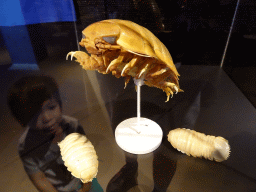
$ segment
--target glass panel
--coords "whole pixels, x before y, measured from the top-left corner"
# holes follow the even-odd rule
[[[254,52],[252,48],[255,42],[255,20],[256,16],[255,13],[256,5],[254,1],[241,1],[237,6],[237,13],[232,32],[230,35],[230,41],[229,45],[227,49],[226,57],[224,61],[224,70],[253,105],[256,106],[256,102],[254,89],[255,81],[255,69],[254,65],[255,61]]]
[[[253,69],[250,65],[253,61],[252,52],[248,45],[253,44],[254,25],[247,25],[254,22],[255,4],[241,1],[231,34],[230,29],[238,1],[185,1],[127,0],[123,1],[109,0],[93,0],[60,1],[40,0],[32,1],[17,0],[0,3],[1,11],[0,15],[1,95],[0,108],[1,118],[0,155],[2,191],[34,191],[41,186],[53,187],[59,191],[82,191],[80,187],[89,188],[93,191],[198,191],[204,189],[208,191],[252,191],[256,189],[255,164],[255,109],[249,96],[254,88],[244,89],[253,78]],[[96,170],[97,178],[85,185],[81,181],[91,170],[86,169],[82,174],[85,164],[78,169],[78,180],[71,175],[79,166],[69,167],[79,162],[93,158],[93,151],[86,143],[75,145],[76,139],[66,145],[74,150],[60,153],[61,148],[58,144],[74,131],[84,135],[90,140],[97,154],[99,166]],[[223,137],[228,141],[231,151],[229,158],[216,150],[228,148],[224,140],[205,136],[198,133]],[[119,19],[107,24],[102,23],[82,35],[82,31],[92,24],[107,19]],[[119,24],[120,20],[128,20],[138,24],[132,27],[127,24]],[[125,89],[125,77],[119,76],[126,65],[123,76],[132,76]],[[140,87],[134,80],[134,75],[142,75],[137,78],[146,84]],[[57,90],[51,79],[39,77],[43,74],[53,78],[58,86]],[[196,133],[178,131],[178,127],[196,131]],[[122,122],[136,118],[132,124],[123,126]],[[168,141],[171,131],[181,132]],[[246,78],[239,80],[238,74],[246,74]],[[95,159],[88,167],[97,166]],[[198,157],[186,155],[179,151],[186,152]],[[87,149],[90,153],[80,158]],[[223,141],[224,146],[219,146],[218,141]],[[108,68],[110,72],[106,72],[110,63],[115,65]],[[82,61],[77,62],[80,53]],[[176,78],[176,68],[180,76]],[[156,127],[160,127],[160,133],[156,131]],[[148,33],[142,27],[146,28],[152,33]],[[156,37],[165,45],[158,43]],[[224,66],[220,67],[223,58]],[[169,51],[172,60],[168,56]]]

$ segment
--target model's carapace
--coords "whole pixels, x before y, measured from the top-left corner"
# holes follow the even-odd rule
[[[161,89],[166,93],[168,102],[170,96],[173,96],[173,93],[182,92],[179,86],[178,78],[179,74],[173,62],[171,55],[163,43],[152,33],[147,29],[137,24],[130,21],[114,19],[105,20],[94,23],[85,28],[82,33],[83,37],[79,44],[83,47],[85,47],[90,56],[86,53],[81,51],[68,52],[67,57],[71,54],[71,61],[74,56],[85,70],[96,70],[101,73],[106,74],[112,72],[117,78],[121,77],[125,77],[125,87],[132,77],[137,79],[142,78],[146,85],[156,87]]]

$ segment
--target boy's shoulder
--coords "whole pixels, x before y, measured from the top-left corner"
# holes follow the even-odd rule
[[[68,124],[69,126],[76,127],[80,124],[79,123],[78,119],[75,118],[70,116],[64,115],[62,115],[62,122],[65,126],[66,125]]]
[[[18,150],[20,151],[24,149],[25,142],[29,129],[29,127],[26,127],[24,131],[21,135],[18,140]]]
[[[78,120],[78,119],[75,118],[70,116],[64,115],[62,115],[62,126],[64,131],[65,129],[68,134],[74,132],[81,132],[81,129],[83,129]]]
[[[78,119],[75,118],[70,116],[64,115],[62,115],[62,121],[61,125],[63,129],[66,133],[67,134],[74,132],[81,132],[81,129],[83,129],[80,124],[78,120]],[[24,151],[27,147],[30,147],[27,145],[31,145],[31,142],[35,142],[39,139],[35,139],[36,137],[35,138],[32,131],[31,131],[29,126],[27,126],[24,131],[21,135],[18,141],[18,151],[20,152]]]
[[[70,116],[64,115],[62,115],[62,118],[63,126],[75,128],[79,126],[79,121],[75,118]],[[20,136],[18,142],[18,147],[21,148],[24,144],[28,136],[31,136],[30,132],[30,128],[28,125],[24,130],[22,134]]]
[[[64,115],[62,115],[62,119],[67,122],[78,122],[78,119],[75,118],[70,116]]]

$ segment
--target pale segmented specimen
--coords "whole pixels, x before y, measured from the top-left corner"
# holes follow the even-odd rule
[[[121,77],[125,77],[125,87],[132,77],[138,79],[144,79],[146,85],[156,87],[161,89],[166,93],[168,102],[170,96],[174,93],[182,92],[179,86],[178,78],[179,74],[173,62],[171,55],[163,43],[152,33],[147,29],[137,24],[130,21],[113,19],[96,22],[90,25],[83,30],[83,38],[79,44],[87,49],[90,56],[86,53],[81,51],[68,52],[67,57],[71,54],[71,58],[76,57],[76,61],[80,63],[85,70],[96,70],[101,73],[106,74],[112,72],[117,78]]]
[[[176,128],[178,129],[171,130],[168,135],[168,140],[174,148],[190,156],[191,155],[195,157],[203,157],[210,160],[214,160],[218,162],[222,161],[227,160],[230,154],[230,147],[227,140],[222,137],[217,137],[197,132],[196,131],[183,128]]]
[[[63,140],[59,143],[58,144],[60,148],[61,155],[65,165],[74,177],[81,179],[82,182],[85,183],[92,181],[96,177],[98,170],[98,158],[95,151],[94,147],[90,141],[84,135],[77,133],[71,133]]]

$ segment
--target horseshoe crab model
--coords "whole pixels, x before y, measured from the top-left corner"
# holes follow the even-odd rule
[[[131,77],[138,79],[144,79],[144,83],[149,86],[162,89],[167,94],[167,101],[169,101],[169,97],[174,93],[182,92],[179,86],[178,77],[179,75],[169,52],[163,43],[152,33],[147,29],[135,23],[125,20],[111,19],[97,22],[90,25],[82,31],[83,37],[79,44],[83,47],[85,47],[90,56],[86,53],[81,51],[68,52],[67,59],[71,54],[71,61],[74,56],[85,70],[96,70],[103,74],[107,74],[111,72],[116,78],[125,77],[125,88]]]
[[[188,156],[192,155],[194,157],[203,157],[210,160],[214,160],[218,162],[222,161],[227,160],[230,154],[230,147],[227,140],[222,137],[217,137],[197,132],[196,131],[183,128],[176,128],[178,129],[171,130],[168,135],[168,140],[174,148],[175,148],[179,151],[188,155]]]
[[[78,178],[84,183],[86,183],[91,181],[96,177],[98,170],[98,158],[95,151],[94,147],[90,141],[84,135],[77,133],[71,133],[63,140],[59,143],[58,144],[60,148],[61,155],[65,165],[74,177]]]

